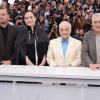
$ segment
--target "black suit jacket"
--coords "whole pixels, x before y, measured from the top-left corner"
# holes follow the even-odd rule
[[[13,59],[14,51],[14,45],[16,38],[17,33],[18,31],[16,27],[8,24],[8,29],[7,38],[7,42],[5,45],[4,40],[2,34],[1,28],[0,31],[0,62],[4,60],[10,60],[8,59],[12,60]]]
[[[15,59],[15,64],[17,64],[17,65],[25,65],[27,63],[25,62],[25,57],[26,57],[26,55],[28,55],[30,53],[30,56],[33,53],[34,54],[35,53],[34,47],[33,50],[30,52],[27,51],[27,46],[26,45],[27,45],[26,40],[29,39],[29,35],[28,34],[30,30],[27,29],[27,27],[24,27],[19,29],[19,35],[18,35],[15,43],[16,59]],[[47,34],[40,28],[39,27],[36,27],[36,29],[35,29],[35,33],[37,33],[35,35],[37,34],[38,42],[37,42],[38,46],[37,46],[38,57],[39,59],[38,59],[38,63],[40,63],[43,58],[44,54],[46,55],[47,52],[47,49],[48,49],[48,43],[49,41],[48,40]],[[35,59],[35,56],[34,57],[32,57],[33,63],[36,64],[34,63],[36,59]],[[27,52],[29,53],[27,54]]]

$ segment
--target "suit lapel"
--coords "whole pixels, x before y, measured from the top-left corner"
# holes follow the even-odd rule
[[[96,59],[97,54],[96,53],[96,39],[95,38],[96,34],[93,30],[90,37],[90,39],[89,39],[91,44],[93,48],[91,49],[93,49],[93,53],[94,53]]]
[[[8,25],[8,32],[7,39],[6,48],[8,51],[9,52],[10,45],[12,40],[13,32],[13,31],[10,25]]]
[[[3,51],[4,50],[5,50],[6,45],[5,45],[4,41],[1,30],[0,28],[0,45]]]

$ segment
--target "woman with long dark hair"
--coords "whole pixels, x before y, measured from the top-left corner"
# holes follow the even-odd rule
[[[36,19],[34,15],[31,11],[27,11],[24,16],[24,19],[25,27],[24,27],[20,29],[19,30],[19,34],[16,41],[15,46],[15,52],[16,50],[15,54],[16,56],[15,63],[18,64],[25,65],[44,66],[46,62],[46,55],[48,44],[48,39],[47,35],[44,31],[44,30],[36,26]]]

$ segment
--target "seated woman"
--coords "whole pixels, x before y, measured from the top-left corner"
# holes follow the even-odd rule
[[[44,30],[38,27],[37,27],[35,23],[36,19],[32,12],[31,11],[27,11],[24,16],[24,19],[25,27],[24,27],[20,29],[19,28],[19,33],[15,43],[15,55],[16,59],[15,60],[15,64],[26,65],[42,66],[45,65],[46,61],[46,56],[48,44],[48,37],[46,33],[45,34]]]

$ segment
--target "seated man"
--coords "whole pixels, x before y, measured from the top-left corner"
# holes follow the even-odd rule
[[[8,9],[4,7],[1,5],[0,8],[0,65],[7,65],[14,64],[14,54],[15,50],[14,52],[14,46],[16,38],[18,33],[18,29],[14,26],[9,24],[9,14]]]
[[[81,41],[75,39],[70,36],[71,30],[71,24],[69,22],[65,21],[64,21],[60,23],[59,28],[59,33],[61,37],[59,37],[50,41],[47,54],[47,61],[50,66],[59,66],[63,67],[72,66],[79,66],[81,63],[81,49],[82,45]]]
[[[93,15],[92,20],[92,30],[88,31],[85,35],[83,41],[82,56],[82,63],[85,65],[83,66],[89,67],[94,70],[98,69],[99,68],[100,70],[100,13],[97,13]]]

